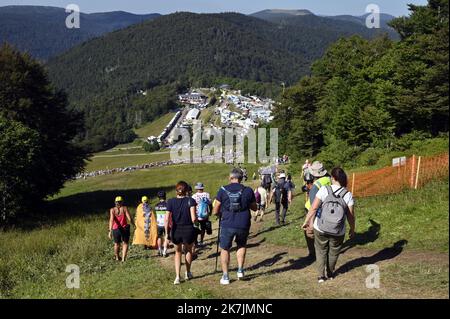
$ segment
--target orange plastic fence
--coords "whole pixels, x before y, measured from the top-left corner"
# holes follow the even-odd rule
[[[416,189],[423,186],[433,180],[449,176],[449,154],[445,153],[437,156],[428,157],[414,156],[407,158],[405,162],[398,166],[387,167],[373,171],[356,173],[350,175],[348,189],[351,190],[355,197],[365,197],[397,193],[407,189]]]

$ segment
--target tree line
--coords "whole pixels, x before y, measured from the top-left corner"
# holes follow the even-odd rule
[[[281,104],[277,107],[273,126],[279,128],[281,150],[297,159],[316,156],[323,159],[332,165],[340,165],[351,162],[359,155],[365,152],[372,152],[373,156],[381,155],[386,148],[394,148],[400,138],[406,136],[414,137],[435,136],[443,132],[448,132],[449,114],[448,92],[449,88],[448,23],[448,2],[443,0],[430,0],[427,6],[409,5],[410,15],[393,20],[390,24],[400,35],[400,41],[393,41],[384,35],[370,40],[357,36],[341,39],[331,46],[323,56],[313,64],[311,75],[303,77],[297,84],[287,89],[280,99]]]

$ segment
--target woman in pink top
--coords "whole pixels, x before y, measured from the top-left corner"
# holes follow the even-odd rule
[[[120,261],[119,254],[120,245],[122,242],[122,263],[126,260],[128,250],[128,246],[130,235],[130,226],[128,222],[134,225],[134,222],[126,206],[123,206],[123,201],[122,197],[118,196],[115,200],[115,207],[110,209],[109,232],[109,238],[114,240],[114,248],[115,260]]]

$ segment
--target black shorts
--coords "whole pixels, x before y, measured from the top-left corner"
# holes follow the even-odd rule
[[[200,222],[199,220],[200,230],[202,231],[206,231],[207,227],[206,224],[208,220],[201,220]]]
[[[174,245],[185,244],[190,245],[194,243],[197,235],[195,228],[191,225],[178,225],[173,228],[172,233],[172,241]]]
[[[163,226],[158,226],[157,230],[158,238],[161,238],[165,236],[165,227]]]
[[[130,225],[128,225],[124,228],[113,229],[113,235],[114,243],[116,243],[118,244],[123,242],[127,244],[128,244],[130,237]]]
[[[246,246],[249,234],[249,230],[239,229],[233,228],[223,227],[220,232],[219,241],[221,249],[226,250],[230,250],[232,246],[233,239],[234,239],[237,245],[238,249]]]

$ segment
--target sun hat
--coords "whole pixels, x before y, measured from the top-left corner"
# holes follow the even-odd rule
[[[200,182],[198,182],[195,187],[195,190],[203,190],[204,188],[204,184]]]
[[[327,170],[326,170],[321,162],[317,161],[316,161],[312,163],[312,164],[308,169],[310,174],[315,177],[322,177],[326,175],[327,174]]]

